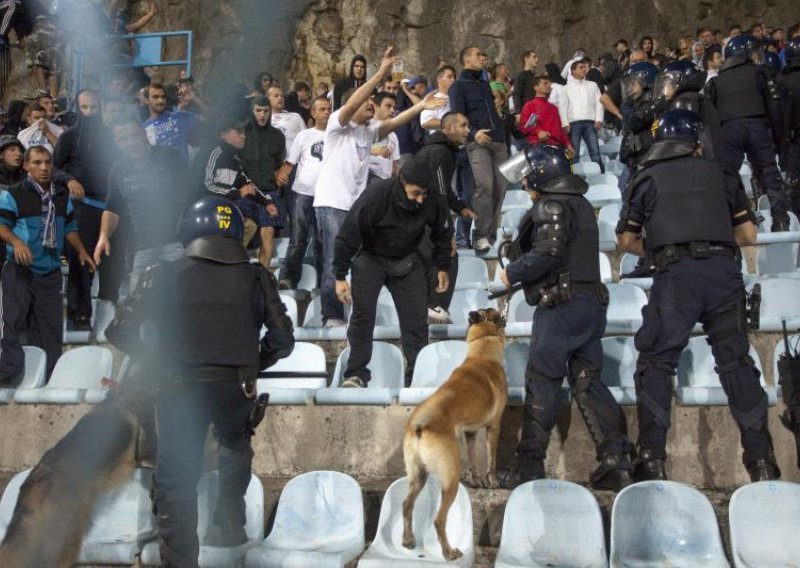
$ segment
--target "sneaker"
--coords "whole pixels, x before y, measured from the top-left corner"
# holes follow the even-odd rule
[[[789,232],[790,228],[789,218],[773,220],[771,227],[771,232],[775,233],[778,232]]]
[[[87,332],[92,330],[89,318],[84,316],[79,316],[69,321],[68,328],[73,331],[83,332]]]
[[[278,283],[278,289],[281,290],[292,290],[293,288],[292,284],[291,283],[288,279],[281,279]]]
[[[341,319],[335,318],[330,318],[325,321],[323,328],[330,328],[343,327],[347,326],[347,322]]]
[[[452,324],[448,311],[438,305],[437,307],[432,308],[428,307],[428,323],[439,324]]]
[[[488,252],[491,248],[491,244],[487,238],[480,238],[475,241],[474,245],[474,249],[476,253],[484,253]]]
[[[364,388],[365,385],[359,376],[355,376],[353,377],[349,377],[344,379],[340,386],[342,388]]]

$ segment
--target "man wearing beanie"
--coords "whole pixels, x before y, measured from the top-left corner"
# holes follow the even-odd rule
[[[372,356],[372,340],[379,294],[383,286],[387,287],[392,296],[399,320],[402,344],[407,363],[406,383],[411,376],[418,353],[428,343],[426,280],[425,269],[416,252],[428,227],[433,245],[432,261],[438,272],[438,292],[445,292],[449,285],[448,271],[453,260],[451,254],[453,230],[446,201],[435,197],[429,200],[429,188],[435,187],[426,161],[414,158],[404,163],[397,178],[374,181],[358,198],[348,213],[335,241],[333,266],[337,298],[343,303],[352,303],[352,313],[347,333],[350,353],[342,387],[365,387],[371,377],[367,366]],[[351,272],[351,284],[345,279]]]

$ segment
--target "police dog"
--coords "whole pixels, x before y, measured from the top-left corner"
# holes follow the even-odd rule
[[[408,548],[416,547],[412,526],[412,516],[415,501],[425,484],[429,474],[436,476],[442,486],[442,499],[434,523],[444,557],[448,560],[454,560],[462,556],[462,552],[450,546],[445,532],[448,512],[456,497],[461,470],[459,435],[464,434],[469,464],[464,480],[469,486],[497,487],[496,470],[496,455],[501,419],[507,400],[507,385],[504,367],[505,323],[500,313],[492,308],[470,312],[467,339],[467,356],[464,362],[436,392],[415,409],[406,426],[404,437],[404,457],[409,486],[409,493],[403,504],[404,533],[403,545]],[[479,477],[475,452],[475,438],[477,431],[486,428],[488,464],[485,477]]]

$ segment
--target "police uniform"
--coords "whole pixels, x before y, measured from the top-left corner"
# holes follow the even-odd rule
[[[754,46],[759,41],[749,36],[737,36],[725,48],[726,59],[718,75],[709,84],[709,98],[717,109],[721,125],[719,162],[728,171],[739,172],[745,153],[769,199],[772,212],[773,230],[788,230],[788,212],[786,196],[776,161],[776,156],[771,129],[780,129],[780,115],[778,92],[770,72],[762,65],[755,65],[751,60],[751,55],[755,56],[760,48],[750,47],[750,39]]]
[[[623,76],[623,92],[625,98],[620,108],[623,119],[622,139],[620,147],[619,158],[626,167],[619,179],[618,185],[623,197],[627,194],[630,176],[638,162],[651,146],[651,130],[655,117],[655,105],[651,95],[651,91],[658,69],[654,64],[643,62],[632,65]],[[628,92],[633,82],[638,82],[643,92],[635,99]]]
[[[784,123],[786,127],[786,133],[784,138],[783,159],[784,168],[787,175],[786,181],[792,208],[796,213],[800,214],[800,38],[795,38],[788,43],[785,49],[786,66],[779,78],[779,82],[783,105]]]
[[[507,253],[512,261],[505,269],[510,285],[522,284],[528,303],[539,306],[534,314],[530,352],[526,373],[526,395],[521,439],[518,448],[520,482],[545,477],[544,462],[552,429],[560,412],[560,395],[563,378],[567,374],[574,398],[596,445],[600,466],[590,475],[593,487],[618,490],[631,482],[633,469],[627,455],[632,448],[627,438],[624,413],[600,378],[603,361],[601,341],[606,325],[607,290],[600,280],[598,230],[593,208],[583,195],[587,189],[587,183],[571,173],[569,163],[561,150],[551,146],[530,146],[521,154],[533,170],[526,178],[528,189],[537,191],[540,195],[532,208],[521,220],[518,237]]]
[[[244,542],[245,505],[244,497],[250,478],[252,421],[257,373],[291,352],[294,344],[292,325],[280,300],[275,279],[265,268],[250,263],[242,242],[244,222],[237,208],[224,198],[210,195],[194,202],[184,214],[179,229],[185,248],[185,258],[149,270],[141,282],[146,294],[132,294],[132,301],[139,303],[121,312],[130,312],[127,328],[134,328],[133,340],[125,340],[125,325],[112,326],[110,339],[125,349],[147,357],[142,366],[158,373],[159,381],[156,408],[158,443],[154,501],[159,532],[161,559],[165,566],[197,566],[199,547],[197,535],[197,485],[203,469],[204,444],[209,425],[213,424],[219,447],[218,460],[220,485],[219,498],[213,519],[219,527],[219,545],[232,546]],[[150,325],[144,345],[135,346],[140,322]],[[263,325],[268,329],[259,342]]]
[[[770,479],[778,476],[767,426],[767,396],[759,381],[759,374],[750,355],[746,323],[746,300],[740,265],[740,255],[734,235],[734,225],[755,221],[737,173],[724,171],[716,162],[692,155],[698,145],[699,117],[690,111],[672,110],[660,119],[654,145],[632,182],[632,194],[622,214],[618,231],[623,249],[626,240],[646,229],[646,251],[654,261],[657,270],[647,306],[643,311],[643,323],[634,340],[639,354],[634,378],[638,402],[639,429],[637,475],[644,479],[665,478],[666,442],[670,419],[673,375],[693,327],[699,321],[708,337],[731,412],[740,429],[745,463],[753,479]]]

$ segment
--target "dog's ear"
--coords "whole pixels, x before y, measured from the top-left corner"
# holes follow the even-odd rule
[[[469,325],[473,325],[480,322],[481,320],[481,316],[479,312],[477,311],[470,311],[468,317]]]

